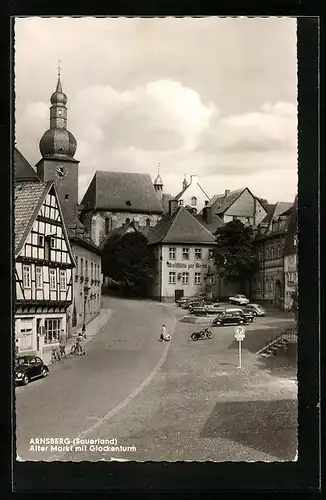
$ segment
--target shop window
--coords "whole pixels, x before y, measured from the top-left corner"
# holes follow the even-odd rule
[[[59,336],[61,328],[61,319],[55,318],[51,319],[45,319],[45,328],[44,343],[46,344],[57,343],[59,340]]]

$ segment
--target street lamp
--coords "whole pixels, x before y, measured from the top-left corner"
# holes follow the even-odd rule
[[[88,293],[90,289],[90,287],[86,286],[84,286],[84,312],[83,321],[82,332],[84,335],[85,337],[86,327],[86,302],[88,295]]]

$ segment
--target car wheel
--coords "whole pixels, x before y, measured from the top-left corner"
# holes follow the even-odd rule
[[[42,376],[43,378],[47,377],[48,372],[47,371],[44,367],[42,370]]]
[[[23,384],[26,385],[29,383],[29,378],[27,374],[25,374],[22,380]]]

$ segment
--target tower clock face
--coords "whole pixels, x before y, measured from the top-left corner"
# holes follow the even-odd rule
[[[55,172],[56,170],[56,177],[59,179],[63,179],[67,177],[67,173],[66,169],[63,166],[59,165],[61,166],[57,166]]]

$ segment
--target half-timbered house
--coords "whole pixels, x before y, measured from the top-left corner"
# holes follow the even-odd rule
[[[72,275],[73,269],[76,265],[72,252],[60,204],[54,182],[20,182],[16,184],[14,205],[15,225],[15,334],[19,351],[24,352],[33,351],[47,361],[50,356],[52,346],[58,343],[58,338],[61,330],[66,331],[66,311],[72,302],[73,292],[73,282]]]

